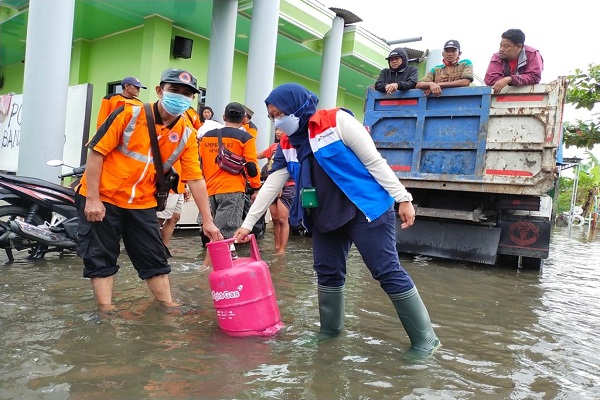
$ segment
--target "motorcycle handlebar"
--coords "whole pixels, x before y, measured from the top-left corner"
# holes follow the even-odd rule
[[[75,176],[79,177],[84,173],[85,169],[85,165],[82,165],[82,166],[74,168],[71,173],[62,174],[58,176],[59,179],[63,179],[69,177]]]

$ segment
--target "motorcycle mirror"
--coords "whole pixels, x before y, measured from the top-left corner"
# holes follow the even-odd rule
[[[54,159],[52,160],[48,160],[46,164],[49,166],[54,167],[58,167],[64,165],[64,163],[62,160]]]

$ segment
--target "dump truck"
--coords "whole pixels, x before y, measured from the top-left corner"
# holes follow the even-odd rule
[[[556,156],[561,140],[563,107],[567,88],[567,77],[560,77],[550,83],[506,88],[499,94],[494,94],[491,87],[444,88],[440,96],[424,96],[422,90],[397,91],[391,94],[380,93],[371,87],[366,90],[364,123],[379,151],[412,194],[417,214],[416,223],[409,229],[396,229],[398,252],[487,264],[514,262],[519,265],[541,266],[549,254],[554,199],[548,194],[555,188],[557,180]]]

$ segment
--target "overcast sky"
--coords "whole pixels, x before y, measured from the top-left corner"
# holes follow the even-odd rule
[[[359,25],[377,36],[389,40],[422,37],[421,41],[397,45],[421,50],[441,48],[447,39],[456,39],[461,43],[462,58],[471,60],[476,75],[483,78],[492,54],[498,51],[501,33],[512,28],[522,29],[526,36],[525,43],[539,50],[544,58],[544,69],[541,82],[549,82],[560,76],[572,74],[577,69],[587,70],[589,64],[600,64],[600,46],[598,42],[600,27],[596,2],[592,0],[572,0],[564,2],[559,6],[547,1],[535,0],[526,0],[515,2],[491,2],[468,0],[454,2],[435,0],[420,2],[406,2],[382,0],[317,0],[329,7],[336,7],[351,11],[363,20]],[[585,119],[593,118],[591,113],[566,106],[565,120]],[[599,145],[594,152],[600,154]],[[600,111],[598,106],[593,112]]]

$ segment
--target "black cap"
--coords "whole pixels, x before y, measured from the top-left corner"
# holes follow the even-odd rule
[[[450,40],[446,41],[443,48],[445,49],[448,48],[455,48],[459,50],[460,52],[460,43],[456,40]]]
[[[235,118],[244,117],[246,113],[244,106],[242,104],[235,102],[230,102],[225,108],[225,117],[233,117]]]
[[[161,78],[160,83],[169,83],[180,84],[185,85],[192,89],[196,93],[200,93],[197,87],[197,81],[195,77],[190,73],[184,70],[178,69],[167,69],[161,74]]]
[[[147,89],[147,87],[142,85],[142,83],[137,78],[133,77],[126,77],[122,80],[121,85],[124,88],[127,84],[135,86],[139,88],[146,89]]]
[[[402,57],[402,55],[398,49],[393,49],[389,54],[386,60],[389,60],[390,58],[397,57]]]
[[[245,105],[243,105],[243,106],[248,117],[249,118],[251,119],[254,114],[254,111],[247,106]]]

